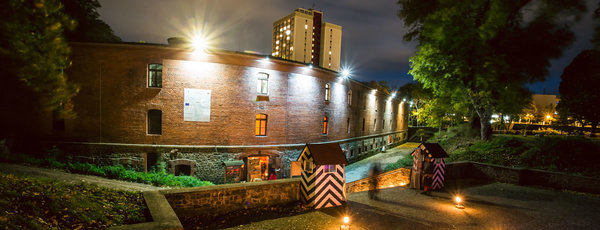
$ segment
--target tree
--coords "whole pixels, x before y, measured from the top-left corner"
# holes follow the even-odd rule
[[[597,124],[600,122],[600,91],[597,89],[600,84],[600,71],[597,70],[597,66],[600,66],[600,50],[585,50],[578,54],[575,58],[564,70],[561,76],[561,82],[559,88],[561,99],[558,105],[558,111],[566,111],[577,120],[584,120],[590,123],[592,127],[591,134],[594,135]]]
[[[512,98],[524,89],[523,84],[544,79],[548,73],[549,59],[561,57],[563,49],[573,42],[574,36],[567,26],[571,23],[578,20],[585,7],[581,0],[570,1],[562,0],[517,0],[513,1],[475,0],[450,1],[444,0],[399,0],[400,9],[399,15],[410,29],[403,39],[410,41],[415,40],[419,42],[417,54],[410,58],[411,66],[410,74],[427,88],[431,88],[436,97],[447,97],[448,92],[453,92],[457,89],[462,90],[479,117],[481,126],[480,133],[481,139],[488,140],[491,134],[490,118],[492,113],[507,97]]]
[[[58,111],[59,116],[72,115],[70,99],[77,93],[78,89],[76,85],[68,82],[63,70],[70,66],[69,56],[70,50],[64,36],[64,31],[74,27],[74,21],[62,12],[62,6],[58,0],[9,0],[0,2],[0,16],[2,23],[0,27],[0,61],[5,65],[2,69],[4,70],[2,89],[3,94],[0,103],[3,108],[2,121],[5,127],[13,127],[14,131],[22,131],[23,127],[17,127],[24,124],[14,121],[20,121],[35,111],[41,114],[43,110]],[[11,132],[10,128],[1,130],[3,132]],[[35,124],[35,121],[23,121],[28,122]],[[23,107],[25,112],[18,109]],[[41,107],[38,111],[37,107]]]
[[[101,7],[100,3],[96,0],[60,0],[64,6],[64,12],[70,16],[77,24],[74,30],[66,31],[66,37],[68,41],[87,42],[119,42],[122,40],[117,36],[115,35],[109,25],[99,19],[99,15],[97,9]]]

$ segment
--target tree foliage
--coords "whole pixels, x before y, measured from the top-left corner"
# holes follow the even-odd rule
[[[117,36],[115,35],[109,25],[99,19],[99,14],[96,10],[101,7],[100,3],[96,0],[60,0],[64,6],[64,12],[74,19],[77,24],[74,30],[66,31],[66,37],[68,41],[87,42],[119,42],[122,40]]]
[[[595,127],[600,121],[600,91],[597,89],[600,84],[600,73],[597,69],[600,64],[600,50],[585,50],[578,54],[575,58],[564,70],[561,76],[561,82],[559,88],[561,99],[558,105],[558,111],[570,115],[577,120],[586,120],[592,124],[592,135],[595,131]]]
[[[400,9],[399,15],[410,29],[404,38],[408,41],[415,40],[419,42],[417,54],[410,58],[411,66],[410,74],[427,88],[431,88],[436,97],[448,97],[457,90],[461,90],[479,116],[481,123],[481,138],[487,140],[491,133],[489,120],[493,111],[509,105],[520,105],[511,103],[502,103],[522,96],[525,83],[543,80],[548,73],[550,59],[560,57],[564,48],[573,42],[574,36],[567,25],[579,19],[579,15],[586,9],[582,1],[550,0],[522,0],[510,1],[488,0],[417,0],[399,0]]]
[[[77,93],[78,89],[76,85],[68,82],[63,70],[70,66],[69,54],[70,50],[64,36],[64,31],[73,28],[76,24],[62,10],[62,6],[58,0],[8,0],[0,2],[0,15],[2,23],[0,27],[0,60],[6,65],[3,69],[6,73],[3,77],[9,84],[4,85],[5,92],[12,92],[21,85],[39,95],[42,99],[44,108],[55,110],[69,114],[71,110],[70,103],[71,97]],[[14,93],[12,97],[19,95],[19,91]]]

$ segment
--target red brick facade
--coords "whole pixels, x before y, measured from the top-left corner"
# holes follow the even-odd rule
[[[68,141],[86,142],[173,145],[262,145],[295,144],[340,140],[355,137],[403,131],[407,130],[406,117],[401,101],[367,87],[353,80],[342,79],[337,73],[292,62],[279,60],[264,60],[262,56],[223,51],[213,52],[202,55],[194,55],[186,50],[162,45],[73,43],[72,54],[73,65],[67,71],[69,78],[80,86],[80,92],[74,99],[77,118],[65,121],[65,130],[61,138]],[[210,113],[210,122],[184,121],[184,89],[200,89],[211,90]],[[148,63],[163,63],[162,78],[162,88],[147,88]],[[148,110],[162,110],[162,135],[147,134]],[[266,136],[255,136],[255,116],[260,113],[268,115]],[[268,73],[268,97],[261,97],[257,92],[259,73]],[[324,115],[329,119],[328,135],[322,135]],[[331,84],[330,101],[325,101],[325,83]],[[348,105],[348,90],[352,90],[352,104]],[[350,133],[346,127],[350,118]],[[361,127],[365,119],[364,131]]]

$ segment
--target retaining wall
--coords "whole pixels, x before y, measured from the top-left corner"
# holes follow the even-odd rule
[[[356,181],[350,182],[346,184],[346,193],[349,194],[355,192],[367,191],[371,189],[371,185],[375,179],[378,181],[377,189],[380,189],[407,185],[411,181],[409,180],[411,169],[409,168],[400,168],[398,169],[379,174],[377,176],[373,176],[361,179]]]
[[[209,212],[217,215],[238,210],[263,207],[296,202],[300,200],[300,179],[297,178],[270,181],[246,183],[230,184],[203,187],[163,190],[161,192],[170,203],[177,216],[192,216],[202,212]]]

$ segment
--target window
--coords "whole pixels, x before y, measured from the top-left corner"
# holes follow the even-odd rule
[[[373,125],[374,129],[373,129],[375,132],[376,128],[376,119],[374,119],[374,124]]]
[[[257,93],[260,94],[264,94],[264,95],[268,94],[268,79],[269,75],[265,73],[259,73],[259,75],[257,85]]]
[[[325,85],[325,101],[329,101],[330,99],[330,84],[328,83],[326,84]]]
[[[352,104],[352,90],[349,90],[348,92],[347,99],[348,105],[351,106]]]
[[[149,64],[148,67],[148,87],[152,87],[161,88],[162,86],[162,64],[158,64],[154,63],[155,64]]]
[[[308,161],[304,161],[304,166],[303,164],[304,171],[311,172],[312,174],[313,170],[313,166],[312,162]]]
[[[336,165],[324,165],[323,168],[324,168],[324,172],[327,173],[331,173],[336,172]]]
[[[347,133],[350,133],[350,125],[351,119],[349,118],[347,118]]]
[[[147,130],[148,134],[162,135],[162,111],[160,110],[149,110],[148,113],[148,119],[147,126],[148,124]]]
[[[255,131],[255,135],[258,136],[266,136],[267,120],[267,115],[265,114],[257,114],[256,116]]]
[[[364,133],[365,129],[365,118],[363,118],[362,123],[362,130]]]
[[[382,129],[385,129],[385,120],[383,120],[382,123]]]
[[[323,133],[321,134],[326,135],[327,135],[328,131],[328,122],[329,124],[328,117],[326,116],[324,116],[323,121]]]

